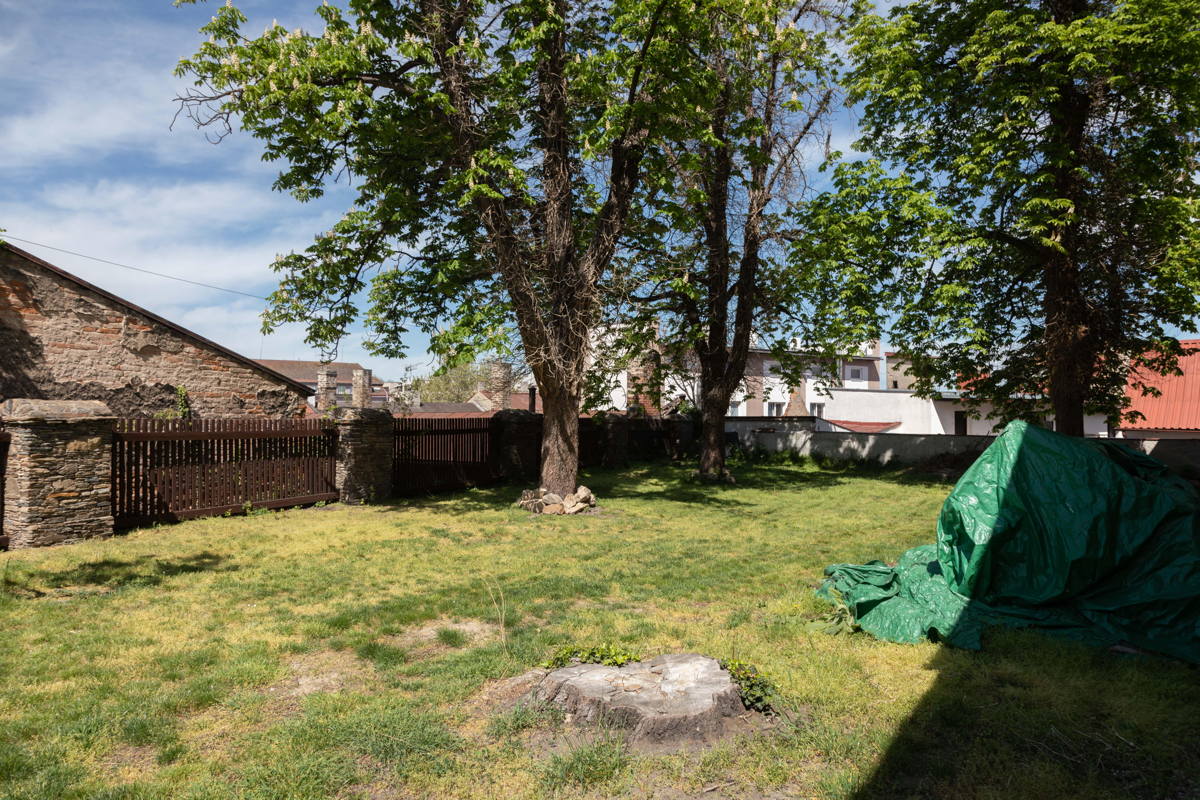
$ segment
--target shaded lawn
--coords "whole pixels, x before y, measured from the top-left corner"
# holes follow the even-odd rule
[[[1194,668],[1168,661],[1110,654],[1019,632],[991,633],[982,653],[880,643],[862,635],[825,636],[809,624],[828,610],[811,593],[827,563],[895,557],[912,545],[931,541],[937,511],[950,486],[896,473],[762,465],[745,469],[736,488],[688,484],[683,467],[660,466],[588,475],[605,508],[602,515],[536,519],[509,506],[518,490],[507,487],[382,506],[314,508],[240,518],[200,520],[64,548],[0,555],[0,798],[341,798],[597,796],[738,798],[742,797],[1147,798],[1198,796],[1200,683]],[[750,661],[772,675],[800,714],[798,723],[700,755],[634,756],[608,738],[549,755],[532,745],[529,730],[559,724],[529,712],[480,714],[475,698],[490,680],[519,674],[562,645],[604,642],[651,654],[685,650]]]

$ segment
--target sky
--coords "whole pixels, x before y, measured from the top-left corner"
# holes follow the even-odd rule
[[[187,85],[171,73],[179,59],[191,55],[202,40],[198,30],[214,14],[213,1],[175,7],[167,0],[0,0],[0,187],[0,226],[13,244],[114,293],[251,358],[318,359],[320,354],[305,344],[302,326],[289,325],[266,337],[260,333],[261,300],[154,277],[27,242],[263,296],[278,285],[270,265],[277,254],[305,248],[317,232],[327,230],[350,204],[345,186],[308,205],[270,189],[277,169],[261,160],[259,142],[238,131],[215,146],[184,117],[172,125],[176,109],[173,99]],[[432,369],[426,339],[413,333],[407,361],[368,356],[359,329],[342,342],[337,359],[363,363],[383,379],[399,379],[410,366],[419,374]],[[250,19],[246,30],[259,31],[274,18],[287,28],[316,28],[315,0],[237,0]],[[834,131],[834,148],[846,149],[854,137],[852,126],[842,114]]]
[[[261,161],[258,141],[237,132],[216,146],[182,117],[173,127],[174,98],[186,84],[171,74],[178,59],[192,54],[203,38],[196,32],[214,13],[211,2],[175,7],[167,0],[0,0],[0,189],[0,236],[63,269],[252,358],[318,359],[320,353],[304,344],[301,325],[288,326],[267,337],[260,334],[261,300],[162,279],[29,244],[25,240],[261,296],[278,283],[269,265],[277,254],[305,248],[315,233],[327,229],[349,205],[345,188],[307,205],[270,189],[277,169]],[[367,355],[360,330],[344,340],[337,358],[362,363],[384,379],[401,377],[409,363],[422,373],[431,369],[425,341],[414,335],[408,362]],[[287,27],[314,27],[312,10],[320,0],[238,0],[250,19],[249,30],[261,30],[273,17]]]

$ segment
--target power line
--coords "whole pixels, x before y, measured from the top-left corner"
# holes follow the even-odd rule
[[[260,300],[267,300],[269,298],[245,292],[183,278],[121,263],[69,250],[24,239],[5,233],[0,235],[0,239],[8,239],[103,263],[158,277],[177,281],[201,287],[240,295]]]

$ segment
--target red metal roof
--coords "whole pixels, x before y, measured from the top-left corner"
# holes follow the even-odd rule
[[[890,422],[869,422],[828,419],[826,421],[837,426],[854,432],[865,433],[881,433],[887,431],[900,425],[900,421]]]
[[[1159,389],[1161,396],[1144,396],[1130,386],[1128,393],[1132,403],[1130,409],[1141,413],[1145,418],[1133,423],[1122,423],[1122,428],[1128,430],[1200,430],[1200,339],[1179,341],[1185,350],[1193,350],[1191,354],[1180,357],[1178,365],[1183,375],[1164,375],[1150,374],[1141,376],[1146,383]]]

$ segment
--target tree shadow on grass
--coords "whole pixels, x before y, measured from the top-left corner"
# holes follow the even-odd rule
[[[685,503],[709,507],[748,508],[756,504],[736,496],[739,490],[749,489],[762,491],[821,489],[836,487],[854,479],[873,479],[904,485],[947,485],[958,477],[916,468],[905,469],[847,462],[831,462],[816,470],[785,463],[757,463],[734,465],[734,484],[704,483],[694,477],[695,463],[660,461],[619,468],[590,468],[581,471],[579,481],[593,490],[602,508],[606,499],[629,499]],[[382,511],[435,507],[439,513],[457,515],[511,508],[522,491],[538,484],[535,476],[526,479],[464,489],[454,488],[391,498],[377,506]]]
[[[111,590],[132,586],[156,586],[166,579],[179,575],[203,572],[237,570],[237,566],[225,564],[226,558],[216,553],[206,551],[176,558],[159,558],[148,555],[130,559],[105,558],[78,564],[62,570],[47,570],[37,569],[6,576],[7,590],[15,596],[41,596],[47,594],[37,586],[59,591],[65,588]]]
[[[1033,632],[995,630],[987,636],[982,653],[942,648],[927,666],[939,676],[891,740],[873,773],[850,795],[855,800],[911,798],[957,800],[977,798],[1200,798],[1200,731],[1193,722],[1200,709],[1200,683],[1196,667],[1155,657],[1123,655],[1060,641]]]

